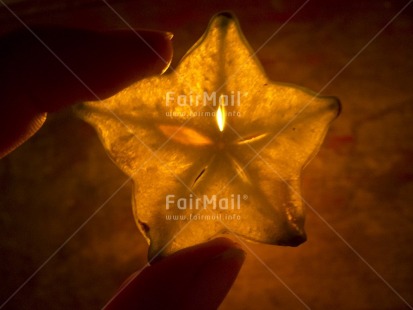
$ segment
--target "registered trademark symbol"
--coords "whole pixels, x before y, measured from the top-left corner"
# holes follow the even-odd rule
[[[248,195],[246,194],[243,195],[243,200],[247,200],[248,199]]]

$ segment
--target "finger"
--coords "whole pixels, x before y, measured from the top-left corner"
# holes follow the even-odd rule
[[[236,278],[245,259],[245,252],[234,242],[225,238],[218,238],[206,243],[182,250],[146,268],[126,285],[116,296],[107,307],[107,309],[165,309],[169,308],[178,309],[216,309],[224,299]]]
[[[16,32],[0,39],[0,102],[1,106],[0,121],[0,128],[4,134],[0,137],[0,155],[20,144],[39,128],[45,112],[50,112],[80,101],[104,99],[137,80],[150,75],[162,72],[169,64],[172,56],[171,35],[167,33],[148,31],[140,31],[136,33],[132,31],[95,32],[86,30],[44,27],[33,29],[35,35],[27,31]]]

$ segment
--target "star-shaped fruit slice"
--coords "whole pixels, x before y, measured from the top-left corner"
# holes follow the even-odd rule
[[[133,210],[138,225],[149,243],[149,257],[167,255],[185,247],[200,243],[223,233],[232,233],[250,240],[270,244],[296,246],[305,241],[303,204],[300,194],[300,172],[319,149],[331,121],[339,114],[339,101],[332,97],[321,97],[310,91],[297,86],[275,83],[269,80],[241,32],[237,21],[230,13],[222,13],[213,17],[204,35],[185,56],[176,69],[166,74],[141,80],[103,102],[87,102],[77,109],[80,116],[95,127],[105,148],[113,160],[134,182]]]

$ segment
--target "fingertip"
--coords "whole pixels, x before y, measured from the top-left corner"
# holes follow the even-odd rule
[[[245,253],[237,243],[227,238],[217,238],[208,242],[184,249],[169,256],[146,268],[123,289],[112,301],[108,306],[108,309],[131,309],[135,307],[159,309],[165,308],[194,309],[216,309],[226,296],[237,276],[245,259]]]
[[[43,93],[42,96],[49,99],[43,101],[43,110],[52,111],[80,101],[97,101],[105,99],[115,94],[124,88],[143,78],[162,73],[169,67],[172,57],[172,45],[170,33],[158,31],[142,30],[115,30],[99,32],[71,29],[62,29],[60,33],[51,35],[45,30],[45,36],[50,38],[50,46],[53,46],[64,65],[59,68],[66,71],[47,75],[50,76],[60,76],[64,82],[58,85],[51,79],[42,82],[50,85],[48,93]]]
[[[25,105],[32,105],[39,112],[51,112],[80,101],[105,99],[138,80],[156,74],[164,72],[171,62],[172,56],[171,34],[167,32],[140,30],[116,30],[101,32],[82,29],[44,26],[31,27],[30,32],[25,30],[17,31],[1,38],[2,48],[1,52],[3,67],[0,72],[7,78],[8,84],[17,85],[25,90],[33,100]],[[30,57],[27,56],[26,50],[30,50]]]
[[[101,100],[113,95],[124,88],[142,79],[165,72],[171,63],[173,52],[171,37],[171,33],[158,31],[146,30],[131,30],[115,30],[102,33],[100,37],[96,42],[94,47],[90,47],[92,54],[87,57],[79,55],[80,63],[82,63],[86,58],[87,64],[78,68],[79,76],[82,80],[93,92],[88,91],[80,100]]]
[[[228,248],[219,254],[207,260],[200,270],[197,276],[192,283],[192,291],[187,301],[189,308],[204,309],[216,309],[222,303],[236,279],[246,258],[246,253],[235,243],[230,244],[226,241],[224,241],[225,246],[230,245]]]

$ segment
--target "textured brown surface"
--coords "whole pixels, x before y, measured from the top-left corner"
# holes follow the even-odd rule
[[[411,79],[413,75],[413,33],[412,8],[407,9],[358,55],[359,51],[376,35],[407,1],[329,1],[312,0],[280,31],[280,27],[304,1],[199,1],[195,4],[154,1],[139,5],[134,2],[119,2],[113,5],[131,25],[175,32],[175,64],[202,33],[210,17],[219,10],[232,9],[237,15],[246,36],[254,49],[258,48],[276,31],[274,37],[259,50],[258,56],[271,79],[305,86],[340,98],[343,105],[342,115],[334,124],[320,153],[304,172],[303,195],[308,203],[306,228],[309,240],[298,248],[289,248],[248,244],[255,254],[250,253],[237,281],[221,309],[299,309],[304,307],[296,296],[313,309],[404,309],[408,306],[384,283],[383,279],[409,303],[413,305],[412,283],[413,195],[413,125],[413,91]],[[92,129],[74,117],[69,109],[52,115],[38,134],[26,144],[0,162],[1,195],[0,200],[0,253],[1,301],[6,299],[127,180],[109,160]],[[147,248],[133,221],[129,182],[109,200],[100,210],[8,303],[6,309],[37,308],[63,309],[70,308],[88,309],[101,307],[125,277],[145,263]],[[121,21],[102,2],[86,1],[87,5],[69,8],[63,4],[46,13],[49,8],[35,8],[15,2],[16,7],[29,23],[50,23],[92,28],[124,27]],[[0,10],[1,31],[13,28],[17,23],[4,8]],[[354,60],[341,72],[354,56]]]

